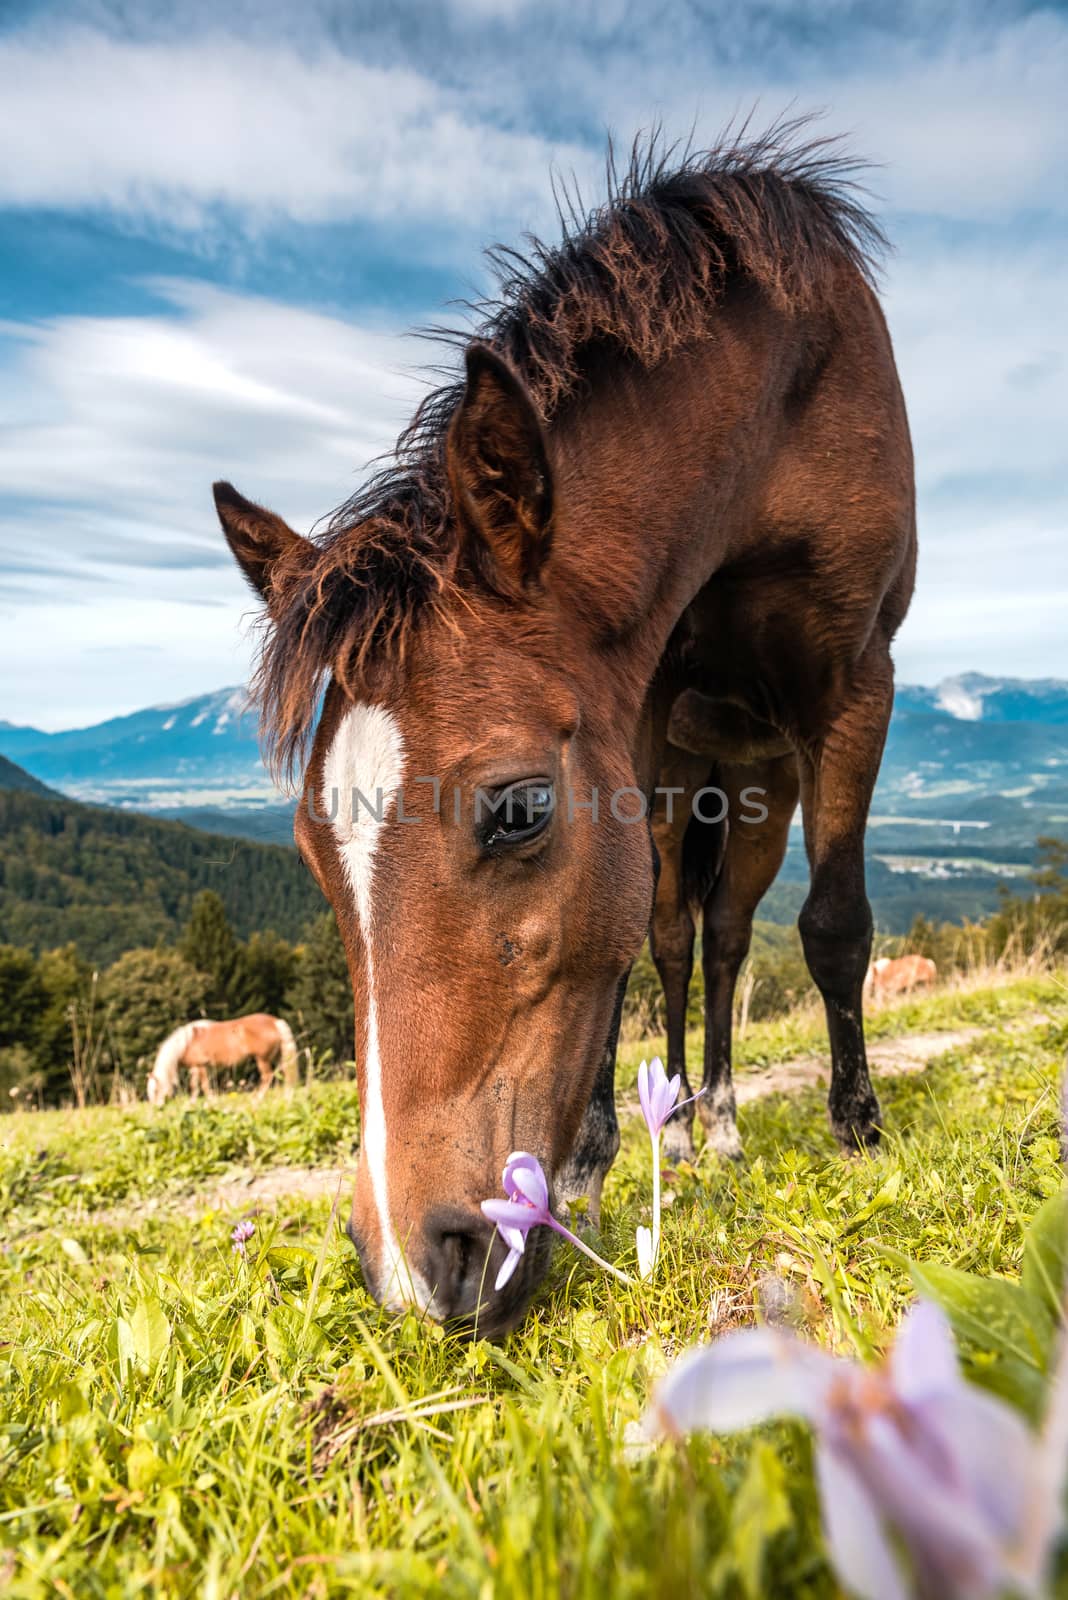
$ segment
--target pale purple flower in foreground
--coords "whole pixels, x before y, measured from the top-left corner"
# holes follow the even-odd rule
[[[640,1278],[645,1279],[651,1276],[659,1256],[661,1225],[660,1140],[663,1128],[674,1111],[699,1098],[704,1089],[675,1105],[681,1085],[681,1074],[668,1078],[662,1060],[657,1056],[650,1064],[643,1060],[639,1066],[637,1078],[639,1101],[651,1140],[653,1173],[652,1228],[638,1227],[636,1239]]]
[[[627,1276],[602,1258],[554,1217],[549,1207],[548,1184],[542,1168],[536,1157],[526,1152],[512,1152],[503,1171],[503,1185],[507,1198],[486,1200],[481,1203],[482,1212],[494,1224],[509,1250],[495,1282],[495,1290],[501,1290],[513,1275],[525,1248],[527,1234],[536,1226],[549,1227],[605,1270],[627,1284],[631,1281]]]
[[[246,1245],[255,1233],[255,1222],[247,1219],[238,1223],[231,1232],[232,1250],[243,1257],[246,1255]]]
[[[781,1329],[743,1329],[682,1357],[660,1385],[645,1422],[651,1432],[678,1434],[696,1429],[729,1432],[787,1414],[806,1419],[815,1434],[817,1476],[828,1552],[843,1585],[864,1600],[906,1600],[915,1595],[941,1600],[982,1600],[1006,1591],[1041,1596],[1046,1550],[1039,1561],[1027,1548],[1030,1514],[1036,1500],[1048,1498],[1049,1455],[1013,1408],[963,1379],[947,1319],[935,1305],[921,1302],[908,1313],[887,1364],[873,1370],[830,1355]],[[900,1563],[891,1535],[899,1540],[909,1566]]]
[[[1054,1366],[1042,1430],[1034,1493],[1028,1512],[1024,1541],[1016,1572],[1017,1587],[1024,1593],[1046,1595],[1051,1576],[1050,1568],[1059,1543],[1066,1530],[1065,1504],[1068,1497],[1068,1298],[1066,1294],[1063,1306],[1057,1359]]]

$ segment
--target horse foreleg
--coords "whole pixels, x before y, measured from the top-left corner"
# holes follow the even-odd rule
[[[803,813],[811,873],[811,886],[798,921],[807,964],[824,1001],[832,1058],[829,1113],[832,1130],[845,1151],[879,1143],[880,1111],[867,1066],[863,1022],[863,986],[870,958],[873,922],[865,887],[864,838],[868,811],[883,748],[893,697],[893,671],[887,650],[874,646],[858,666],[856,689],[815,752],[801,763]]]
[[[704,1093],[697,1104],[709,1144],[722,1157],[740,1161],[743,1151],[737,1128],[732,1068],[733,1006],[738,975],[750,949],[754,912],[777,874],[786,851],[790,821],[797,804],[799,785],[796,757],[792,754],[745,765],[725,765],[719,777],[728,804],[728,833],[723,859],[716,880],[703,906],[702,956],[705,987]],[[758,797],[766,815],[747,817],[743,791]]]
[[[255,1103],[261,1101],[270,1087],[274,1077],[274,1071],[269,1059],[261,1056],[255,1056],[256,1063],[259,1074],[260,1082],[253,1096]]]

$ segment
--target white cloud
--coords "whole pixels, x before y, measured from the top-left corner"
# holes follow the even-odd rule
[[[221,23],[208,7],[192,7],[190,21],[148,9],[133,33],[80,23],[31,23],[0,38],[0,148],[14,155],[0,166],[0,204],[104,210],[172,232],[200,233],[209,226],[260,232],[280,222],[376,221],[393,225],[419,219],[466,235],[547,222],[551,161],[595,184],[606,125],[624,142],[660,117],[669,134],[713,137],[734,111],[755,105],[768,120],[785,107],[829,109],[828,130],[845,132],[860,152],[883,165],[875,184],[894,209],[967,219],[995,219],[1032,207],[1064,214],[1068,123],[1063,114],[1063,86],[1068,77],[1068,17],[1048,10],[1015,15],[1011,7],[905,6],[893,30],[850,5],[671,6],[646,19],[618,6],[467,0],[430,18],[422,11],[374,16],[346,31],[332,8],[312,6]],[[569,135],[553,139],[544,130],[562,125]]]
[[[655,41],[639,55],[621,51],[588,80],[602,118],[625,134],[660,113],[671,131],[686,133],[695,117],[698,142],[714,139],[730,112],[757,107],[757,127],[786,108],[826,113],[817,131],[844,136],[847,148],[875,165],[869,179],[882,204],[895,211],[982,222],[1001,220],[1033,208],[1064,217],[1068,201],[1062,175],[1068,155],[1068,123],[1063,114],[1064,83],[1068,80],[1068,18],[1045,11],[984,25],[967,12],[938,18],[931,9],[901,16],[899,27],[879,37],[852,19],[807,16],[794,7],[790,19],[764,20],[765,48],[755,48],[752,32],[736,52],[716,58],[703,37],[680,51],[677,38]],[[587,83],[588,64],[571,61],[568,76]]]
[[[17,717],[51,727],[217,686],[244,677],[249,654],[242,623],[254,607],[219,533],[210,494],[211,481],[224,476],[304,530],[352,492],[364,464],[390,446],[425,384],[406,370],[426,352],[392,332],[192,284],[159,285],[180,313],[127,318],[64,318],[16,330],[15,356],[0,376],[0,477],[11,500],[0,511],[0,671],[5,682],[19,684]]]
[[[193,283],[160,283],[158,288],[180,314],[108,318],[68,317],[8,330],[17,343],[13,367],[0,392],[0,477],[11,496],[96,508],[148,531],[184,528],[191,534],[202,525],[212,478],[243,473],[298,520],[307,522],[352,491],[355,470],[390,444],[425,385],[406,371],[424,352],[394,333]]]
[[[307,223],[366,218],[392,222],[431,215],[439,224],[477,225],[503,214],[525,216],[546,208],[553,145],[533,134],[473,119],[462,96],[405,67],[365,65],[321,40],[307,51],[214,33],[185,42],[120,39],[84,27],[61,30],[30,29],[0,39],[0,146],[15,157],[0,164],[0,204],[106,210],[151,220],[172,230],[199,230],[219,206],[260,227],[283,220]],[[564,145],[554,152],[566,162],[585,163],[584,151]]]
[[[1068,327],[1063,312],[1063,251],[1004,237],[994,243],[912,244],[889,264],[885,304],[910,412],[920,485],[930,493],[951,489],[955,478],[1016,476],[1025,495],[1052,479],[1062,482],[1065,416],[1068,411]]]

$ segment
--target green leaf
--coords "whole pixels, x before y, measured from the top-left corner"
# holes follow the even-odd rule
[[[716,1577],[721,1580],[733,1572],[739,1579],[743,1590],[750,1600],[762,1600],[767,1592],[764,1576],[769,1547],[775,1538],[791,1526],[792,1514],[786,1487],[785,1471],[779,1455],[768,1443],[760,1442],[755,1445],[750,1455],[745,1476],[733,1502],[728,1547],[717,1566]]]
[[[909,1264],[912,1278],[918,1293],[942,1306],[957,1333],[983,1349],[1016,1359],[1041,1370],[1044,1364],[1041,1344],[1036,1335],[1044,1316],[1043,1306],[1021,1285],[1002,1278],[985,1277],[929,1262]]]
[[[66,1236],[60,1242],[62,1251],[77,1265],[87,1265],[89,1260],[83,1248],[77,1240]]]
[[[126,1459],[127,1482],[131,1490],[144,1492],[149,1489],[158,1477],[162,1464],[158,1455],[150,1442],[146,1440],[138,1440],[130,1447]]]
[[[134,1364],[135,1358],[134,1342],[130,1323],[124,1318],[120,1316],[116,1318],[110,1342],[112,1355],[118,1365],[120,1382],[125,1383],[130,1367]]]
[[[284,1368],[292,1364],[298,1354],[297,1330],[294,1325],[294,1317],[289,1308],[283,1305],[275,1307],[264,1320],[263,1333],[264,1342],[270,1355]]]
[[[1043,1304],[1050,1316],[1052,1326],[1059,1323],[1068,1282],[1068,1187],[1044,1203],[1030,1224],[1025,1235],[1021,1281],[1023,1288]]]
[[[901,1188],[903,1173],[901,1168],[896,1168],[883,1183],[870,1202],[853,1215],[843,1231],[843,1238],[856,1231],[879,1212],[889,1208],[896,1203]]]
[[[134,1354],[138,1368],[145,1373],[152,1373],[169,1345],[171,1334],[170,1323],[158,1299],[143,1297],[138,1301],[130,1318],[130,1329],[132,1337]]]

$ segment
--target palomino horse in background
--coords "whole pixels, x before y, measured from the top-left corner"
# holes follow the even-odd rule
[[[706,958],[725,997],[746,947],[760,878],[780,851],[799,793],[812,881],[799,921],[807,962],[825,1003],[831,1048],[830,1125],[846,1150],[876,1142],[881,1118],[866,1064],[861,998],[873,931],[864,878],[864,831],[893,698],[892,639],[908,608],[916,568],[913,469],[907,422],[888,333],[870,279],[880,233],[850,190],[841,158],[778,132],[672,162],[654,148],[637,154],[598,212],[567,219],[560,243],[500,254],[501,294],[466,347],[464,376],[424,399],[391,465],[360,490],[314,541],[220,482],[215,502],[231,551],[268,611],[257,689],[276,770],[304,769],[296,842],[335,910],[354,985],[362,1138],[350,1230],[374,1296],[497,1333],[515,1325],[546,1267],[551,1235],[540,1229],[504,1292],[486,1292],[505,1249],[479,1210],[514,1147],[535,1153],[553,1180],[555,1199],[598,1190],[618,1147],[612,1068],[626,976],[650,925],[656,870],[647,809],[663,774],[672,707],[690,690],[702,696],[702,745],[729,795],[765,788],[759,819],[713,835],[718,891]],[[718,1144],[734,1127],[724,1048],[705,1064],[711,1092],[698,1103]]]
[[[932,984],[936,981],[937,969],[934,961],[919,955],[910,955],[899,958],[879,958],[870,965],[865,981],[865,991],[875,997],[886,997],[909,992],[915,988]]]
[[[257,1013],[227,1022],[196,1020],[176,1029],[161,1045],[147,1083],[147,1099],[154,1104],[161,1104],[176,1092],[182,1066],[188,1070],[190,1094],[194,1099],[200,1093],[207,1097],[213,1093],[209,1070],[218,1067],[233,1067],[250,1058],[255,1059],[260,1080],[256,1095],[263,1095],[273,1082],[276,1064],[280,1067],[286,1087],[294,1087],[298,1081],[298,1054],[292,1030],[284,1020],[267,1014]]]

